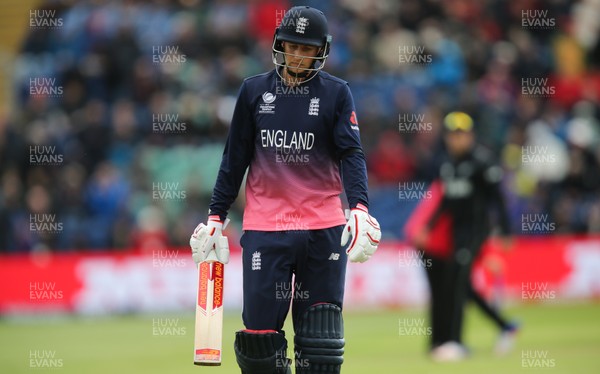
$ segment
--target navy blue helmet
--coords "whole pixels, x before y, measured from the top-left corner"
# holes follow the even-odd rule
[[[304,56],[299,57],[314,60],[308,69],[300,68],[305,71],[299,76],[306,77],[312,75],[309,79],[315,76],[312,73],[322,70],[329,53],[332,37],[328,32],[328,27],[327,20],[322,11],[308,6],[296,6],[288,10],[285,15],[280,24],[275,31],[272,48],[272,58],[279,74],[280,67],[286,68],[286,53],[284,52],[282,42],[287,42],[320,47],[318,54],[314,57]]]

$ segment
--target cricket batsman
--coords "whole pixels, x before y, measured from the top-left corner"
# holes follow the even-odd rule
[[[245,189],[246,203],[243,219],[242,253],[243,275],[243,305],[242,318],[246,329],[236,332],[234,348],[238,365],[243,373],[291,373],[291,360],[287,353],[287,340],[282,328],[291,303],[294,332],[294,354],[296,373],[340,373],[345,345],[342,313],[346,262],[365,262],[375,253],[381,236],[378,220],[369,215],[366,163],[360,140],[358,121],[351,92],[346,82],[323,71],[332,40],[326,18],[321,11],[307,6],[297,6],[289,9],[275,31],[272,48],[273,71],[245,79],[240,89],[209,209],[208,222],[197,227],[190,241],[195,263],[202,262],[213,249],[220,261],[227,262],[228,250],[220,247],[219,240],[229,208],[236,198],[245,174],[248,170]],[[341,201],[342,186],[346,194],[350,210],[347,221]]]

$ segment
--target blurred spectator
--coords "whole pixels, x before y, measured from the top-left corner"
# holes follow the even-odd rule
[[[221,154],[236,94],[244,77],[272,68],[271,55],[272,31],[285,10],[299,1],[170,1],[50,2],[42,7],[56,10],[65,23],[57,29],[30,29],[15,63],[14,89],[17,106],[10,116],[0,117],[0,251],[26,251],[41,247],[64,250],[95,248],[149,247],[138,235],[149,230],[156,233],[152,243],[187,245],[187,237],[194,224],[202,219]],[[380,217],[387,236],[399,236],[409,207],[399,203],[395,187],[400,181],[431,180],[441,145],[439,136],[440,120],[451,109],[466,108],[482,125],[477,137],[503,159],[507,177],[503,183],[511,217],[518,220],[522,213],[542,212],[550,215],[561,232],[600,232],[600,125],[598,121],[600,93],[600,47],[598,9],[591,1],[454,1],[416,0],[394,1],[332,0],[310,3],[326,12],[334,39],[327,70],[352,84],[364,147],[368,155],[374,215]],[[153,201],[151,183],[168,180],[179,183],[188,195],[185,200]],[[547,168],[522,163],[524,147],[546,145],[559,161]],[[54,214],[63,229],[56,234],[29,230],[29,219],[37,214]],[[29,146],[48,146],[65,159],[57,165],[37,165],[31,162]],[[398,115],[423,115],[429,130],[415,133],[398,131]],[[62,89],[61,95],[31,95],[31,78],[53,77],[52,87]],[[523,10],[542,11],[551,28],[526,27]],[[405,53],[418,53],[424,64],[401,63],[402,46]],[[546,95],[529,95],[523,86],[538,81]],[[240,227],[240,205],[230,212]]]
[[[381,133],[375,149],[368,155],[368,168],[372,183],[376,185],[381,184],[396,184],[412,179],[414,172],[414,161],[410,153],[404,144],[398,131],[389,130]]]

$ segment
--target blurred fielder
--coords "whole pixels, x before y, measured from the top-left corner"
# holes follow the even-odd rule
[[[343,362],[344,342],[342,310],[346,261],[365,262],[375,253],[381,236],[378,222],[369,215],[366,165],[352,95],[346,82],[322,71],[329,53],[331,40],[325,16],[321,11],[307,6],[297,6],[287,11],[274,36],[272,54],[275,70],[246,79],[240,89],[210,206],[208,224],[199,224],[190,241],[195,262],[202,262],[213,248],[219,260],[227,257],[218,243],[229,208],[236,198],[247,168],[246,203],[243,220],[244,233],[241,239],[243,270],[243,322],[246,329],[236,333],[234,348],[242,373],[291,373],[283,326],[291,301],[293,318],[296,373],[339,373]],[[347,222],[341,202],[342,186],[351,209]]]
[[[509,221],[500,187],[502,176],[502,169],[493,163],[490,153],[476,144],[472,118],[464,112],[451,112],[444,119],[445,132],[444,138],[448,155],[447,160],[440,166],[439,179],[441,198],[421,230],[412,239],[417,248],[426,250],[426,256],[431,262],[431,266],[426,267],[432,298],[430,311],[432,327],[431,356],[436,361],[453,361],[465,358],[468,352],[462,342],[462,330],[465,302],[471,298],[489,317],[498,322],[503,333],[501,337],[509,337],[516,327],[505,320],[472,288],[470,279],[472,265],[490,231],[490,208],[496,207],[501,234],[505,237],[505,245],[508,245]],[[439,242],[442,235],[447,247],[432,253],[432,238]],[[443,233],[436,232],[441,222],[446,228]]]

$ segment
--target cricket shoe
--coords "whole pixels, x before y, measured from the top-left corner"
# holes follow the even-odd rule
[[[514,322],[509,324],[507,328],[503,329],[498,338],[494,348],[494,353],[499,356],[503,356],[508,354],[514,347],[516,339],[517,334],[520,329],[520,325]]]
[[[467,348],[463,345],[459,343],[454,341],[450,341],[442,344],[435,348],[430,351],[430,357],[433,361],[438,362],[452,362],[461,361],[465,359],[469,356],[469,352]]]

